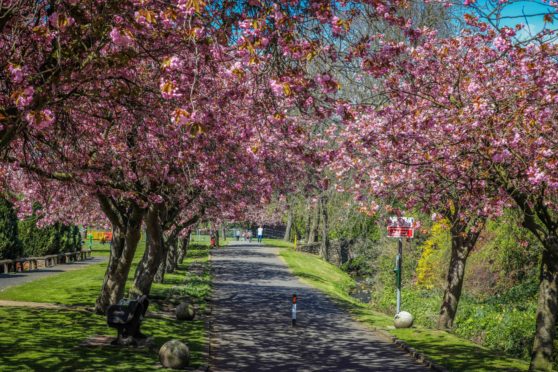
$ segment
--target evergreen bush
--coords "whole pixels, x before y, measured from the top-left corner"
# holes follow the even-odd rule
[[[38,217],[34,215],[19,222],[20,236],[25,256],[41,256],[66,252],[71,252],[81,250],[82,242],[78,227],[65,225],[58,223],[41,228],[37,227]]]
[[[17,216],[11,203],[7,200],[3,198],[0,198],[0,259],[11,259],[19,257],[22,253],[22,249],[18,234]]]

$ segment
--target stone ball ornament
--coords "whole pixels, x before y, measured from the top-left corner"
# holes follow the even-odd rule
[[[412,326],[414,319],[412,315],[408,312],[404,311],[402,311],[395,315],[394,320],[394,326],[397,328],[409,328]]]
[[[186,367],[189,363],[190,359],[190,353],[189,349],[187,345],[178,340],[170,340],[165,343],[159,350],[159,359],[161,363],[165,368],[176,369],[182,369]]]

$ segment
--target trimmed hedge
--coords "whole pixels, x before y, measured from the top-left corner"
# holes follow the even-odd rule
[[[18,225],[17,216],[13,208],[13,205],[7,200],[3,198],[0,198],[0,259],[13,259],[21,256],[22,252],[22,247],[18,238]]]
[[[78,227],[65,225],[58,223],[42,228],[37,227],[37,216],[32,216],[19,222],[19,231],[20,237],[23,247],[23,252],[25,256],[41,256],[65,252],[71,252],[81,250],[82,242]]]

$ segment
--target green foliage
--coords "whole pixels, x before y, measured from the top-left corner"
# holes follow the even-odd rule
[[[77,226],[70,226],[57,223],[41,228],[37,226],[38,218],[35,214],[19,222],[19,227],[20,239],[22,243],[25,256],[42,256],[50,254],[54,254],[64,252],[69,252],[81,250],[82,244],[81,236]]]
[[[443,220],[433,224],[430,236],[420,247],[421,251],[421,256],[417,263],[416,271],[417,279],[417,285],[422,288],[431,289],[435,287],[441,287],[440,279],[444,277],[442,273],[448,270],[448,259],[451,248],[451,239],[449,231],[449,226],[447,221]]]
[[[20,241],[18,237],[17,221],[17,217],[12,205],[9,201],[3,198],[0,198],[0,259],[12,259],[21,256],[22,251]]]
[[[489,349],[505,352],[510,355],[528,360],[533,338],[538,288],[538,266],[541,249],[540,243],[519,226],[514,211],[507,211],[500,219],[489,221],[467,263],[463,293],[461,297],[453,332],[457,335],[485,346]],[[413,249],[404,249],[404,259],[402,308],[415,316],[416,324],[431,328],[436,326],[444,288],[446,272],[449,260],[450,242],[447,228],[438,223],[431,226],[430,233],[424,242]],[[395,310],[395,290],[393,270],[393,261],[396,253],[390,241],[379,241],[377,245],[368,248],[377,255],[370,263],[372,269],[372,307],[386,314],[393,314]]]
[[[370,266],[367,261],[367,258],[363,256],[359,256],[351,259],[345,263],[341,265],[340,269],[354,276],[366,276],[372,274],[372,270]]]
[[[435,321],[441,298],[441,292],[426,290],[414,290],[406,289],[403,293],[403,309],[411,312],[418,320],[419,326],[408,329],[393,329],[393,312],[386,312],[390,315],[384,315],[376,312],[366,305],[353,298],[349,294],[350,289],[354,286],[354,280],[336,267],[320,259],[316,256],[290,250],[282,250],[281,254],[295,275],[322,291],[345,307],[358,319],[376,328],[382,329],[396,336],[437,363],[455,371],[483,371],[506,370],[514,371],[527,370],[529,363],[503,355],[487,348],[447,332],[423,328],[420,324],[426,323],[433,325]],[[386,291],[381,294],[387,304],[393,299],[394,308],[394,291]],[[382,264],[393,269],[393,261],[384,256],[380,256],[386,262]],[[385,275],[390,282],[394,282],[393,273],[389,272]],[[387,249],[392,252],[393,244],[389,243]],[[506,324],[509,329],[513,328]]]
[[[329,238],[333,240],[341,239],[352,240],[359,239],[373,242],[379,240],[382,234],[379,228],[375,217],[371,217],[361,213],[357,205],[350,194],[346,193],[332,192],[328,192],[327,197],[328,231]],[[312,219],[315,215],[317,206],[311,202],[312,197],[305,197],[300,195],[290,197],[289,201],[293,214],[293,231],[297,234],[298,240],[307,238],[308,229]]]

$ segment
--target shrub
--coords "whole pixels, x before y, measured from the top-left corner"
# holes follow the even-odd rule
[[[18,234],[17,217],[12,205],[9,201],[3,198],[0,198],[0,258],[5,259],[11,259],[19,257],[22,253],[22,249]]]
[[[359,256],[354,258],[353,258],[341,265],[341,269],[346,272],[353,276],[358,277],[366,275],[372,275],[372,269],[368,263],[368,259],[364,256]]]
[[[57,223],[41,228],[37,227],[38,217],[34,215],[19,222],[20,233],[20,237],[23,247],[25,256],[42,256],[46,255],[80,250],[82,245],[81,237],[77,226],[70,226]]]

